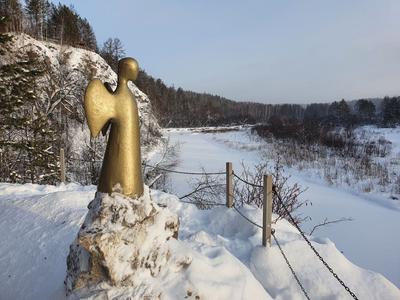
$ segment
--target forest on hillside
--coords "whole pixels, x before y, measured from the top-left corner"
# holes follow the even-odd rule
[[[89,23],[87,19],[82,17],[71,7],[61,4],[56,5],[48,0],[25,0],[23,4],[18,0],[0,0],[0,17],[4,20],[0,26],[0,31],[4,33],[7,32],[21,32],[26,33],[37,39],[53,41],[62,44],[84,47],[91,50],[97,50],[97,41],[92,27]]]
[[[371,99],[358,99],[351,104],[343,99],[329,103],[314,103],[305,105],[295,104],[267,104],[251,102],[237,102],[215,95],[193,92],[166,86],[161,79],[155,79],[142,70],[136,83],[138,87],[150,97],[155,113],[162,127],[187,127],[210,126],[245,124],[269,123],[278,121],[283,124],[306,123],[313,121],[313,125],[346,126],[352,126],[370,124],[376,124],[382,126],[394,126],[400,123],[400,97],[386,97],[378,101],[382,105],[378,107]]]
[[[83,111],[82,100],[85,84],[91,75],[92,63],[89,58],[81,65],[83,71],[79,72],[68,67],[70,52],[60,52],[56,57],[57,63],[52,62],[50,58],[42,58],[40,51],[22,51],[14,45],[15,36],[0,33],[0,143],[0,181],[13,182],[54,183],[59,181],[59,152],[62,148],[68,151],[71,146],[71,130],[76,127],[83,126],[85,120]],[[89,157],[95,155],[89,144],[86,150]],[[9,53],[13,53],[11,59]]]

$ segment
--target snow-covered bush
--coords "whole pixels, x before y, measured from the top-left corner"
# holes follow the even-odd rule
[[[291,222],[288,213],[292,215],[297,224],[301,223],[305,218],[300,215],[296,215],[296,211],[301,207],[308,204],[308,201],[301,200],[299,196],[306,190],[296,183],[292,184],[288,182],[289,176],[285,175],[284,168],[280,161],[279,156],[273,165],[269,165],[266,160],[250,168],[242,163],[242,170],[239,177],[250,183],[254,184],[254,186],[245,183],[237,179],[234,184],[234,190],[235,206],[241,206],[245,204],[250,205],[254,205],[260,208],[263,208],[263,190],[261,187],[263,184],[263,176],[266,174],[271,174],[274,188],[272,210],[276,214],[277,218],[273,221],[275,222],[280,219],[286,219]]]
[[[242,161],[241,166],[241,172],[235,173],[233,189],[234,207],[241,207],[245,204],[263,208],[263,176],[266,174],[272,174],[274,190],[272,210],[277,216],[274,222],[281,219],[286,219],[291,222],[288,213],[292,215],[296,223],[299,223],[305,219],[300,215],[296,215],[296,210],[309,202],[302,201],[299,196],[304,190],[296,183],[290,185],[288,181],[289,177],[285,175],[283,167],[278,158],[274,165],[270,165],[265,161],[252,166],[246,166]],[[210,175],[206,173],[199,178],[192,180],[192,191],[180,197],[181,198],[194,204],[201,209],[209,209],[219,205],[223,205],[226,197],[226,190],[225,175]]]
[[[308,142],[297,138],[277,138],[270,134],[261,133],[267,141],[268,150],[265,151],[265,155],[270,159],[275,160],[279,157],[285,166],[294,167],[302,170],[306,169],[315,171],[318,175],[326,180],[329,184],[349,186],[354,187],[363,192],[375,191],[399,194],[396,190],[397,185],[398,167],[399,159],[395,157],[395,153],[392,153],[392,143],[378,132],[374,132],[374,128],[366,126],[358,128],[354,130],[338,128],[322,133],[319,139],[312,142]]]

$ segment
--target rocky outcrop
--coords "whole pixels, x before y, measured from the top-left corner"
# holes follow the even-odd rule
[[[89,211],[76,239],[71,246],[69,255],[67,259],[67,276],[65,281],[67,292],[73,298],[84,298],[84,295],[100,295],[102,290],[112,287],[136,287],[142,290],[143,295],[157,297],[151,289],[147,287],[146,281],[157,276],[167,264],[171,256],[171,251],[167,242],[170,238],[177,238],[179,224],[178,217],[166,208],[161,208],[151,200],[148,188],[145,188],[145,193],[138,199],[132,199],[116,192],[111,195],[98,193],[88,206]]]
[[[75,161],[71,161],[67,176],[70,180],[87,184],[87,180],[80,175],[87,170],[87,165],[83,166],[76,164],[77,160],[82,162],[87,160],[88,145],[92,145],[89,130],[83,121],[84,115],[82,99],[89,80],[96,78],[108,83],[113,90],[117,86],[117,75],[100,55],[91,51],[66,45],[61,45],[50,42],[37,40],[24,33],[9,33],[12,37],[12,45],[0,58],[0,66],[6,64],[20,62],[28,56],[35,55],[38,62],[42,62],[40,67],[44,69],[44,74],[37,78],[37,84],[36,97],[43,100],[43,107],[49,107],[61,99],[56,96],[62,91],[62,95],[70,95],[64,97],[62,101],[67,101],[68,105],[72,105],[76,111],[74,114],[67,114],[63,116],[68,120],[64,140],[67,144],[66,148],[68,149],[67,157],[72,157]],[[161,135],[161,129],[154,114],[149,97],[144,93],[133,83],[129,81],[128,86],[134,95],[138,105],[140,124],[142,156],[153,150],[155,145],[159,143]],[[100,135],[97,140],[96,152],[101,156],[105,150],[106,138]],[[79,123],[76,119],[80,119]]]

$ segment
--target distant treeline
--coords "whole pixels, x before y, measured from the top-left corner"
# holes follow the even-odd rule
[[[340,150],[343,155],[355,150],[355,138],[353,132],[353,128],[359,125],[375,124],[386,127],[390,127],[400,125],[400,97],[385,97],[381,102],[382,110],[380,113],[376,113],[375,106],[372,101],[363,99],[356,101],[352,112],[346,101],[334,102],[330,104],[313,104],[306,106],[303,119],[295,119],[282,116],[272,116],[268,121],[263,124],[259,124],[252,129],[260,136],[267,138],[273,137],[282,140],[289,141],[298,145],[304,146],[317,144]]]
[[[145,71],[141,71],[136,83],[139,88],[148,95],[152,103],[153,109],[159,121],[161,126],[174,127],[201,126],[211,126],[235,124],[252,124],[265,121],[274,115],[283,115],[290,118],[302,118],[304,113],[304,109],[301,105],[289,104],[275,105],[250,102],[237,102],[215,95],[204,93],[197,93],[190,91],[186,91],[181,88],[167,87],[161,79],[155,79],[147,74]]]
[[[155,79],[142,70],[136,83],[139,88],[149,96],[154,110],[159,121],[162,126],[171,127],[204,126],[212,126],[238,124],[272,123],[292,124],[301,122],[312,123],[329,126],[349,126],[369,124],[378,124],[384,126],[394,126],[400,123],[400,97],[386,97],[382,100],[374,102],[381,102],[379,111],[373,101],[366,99],[356,100],[353,106],[344,100],[331,103],[315,103],[307,105],[291,104],[265,104],[250,102],[237,102],[218,96],[205,93],[197,93],[166,86],[161,79]]]

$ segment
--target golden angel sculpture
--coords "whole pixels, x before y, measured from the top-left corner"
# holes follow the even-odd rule
[[[101,130],[104,133],[111,127],[106,150],[102,166],[98,188],[98,192],[111,193],[116,190],[130,197],[140,197],[143,193],[143,183],[141,167],[140,133],[138,107],[134,96],[128,87],[128,81],[135,81],[138,75],[139,69],[137,61],[132,58],[125,58],[119,61],[118,68],[118,84],[116,90],[112,91],[108,88],[98,79],[92,80],[88,85],[85,93],[84,102],[84,108],[89,127],[92,137],[97,137]]]

